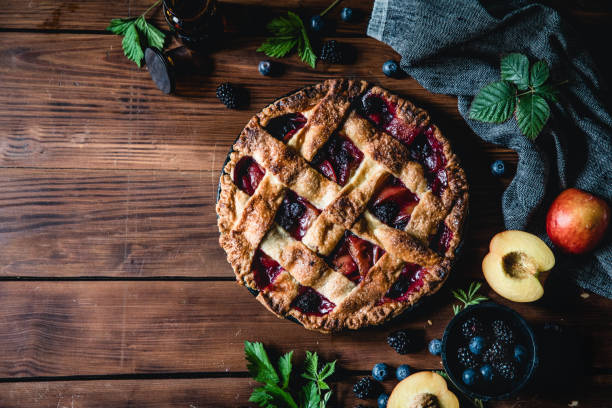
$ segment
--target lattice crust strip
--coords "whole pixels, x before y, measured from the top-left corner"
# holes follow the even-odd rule
[[[306,326],[325,331],[379,322],[403,309],[391,303],[377,303],[398,279],[405,265],[416,264],[428,269],[420,292],[411,295],[410,300],[432,290],[444,280],[452,258],[445,258],[428,247],[430,238],[438,232],[439,225],[451,226],[456,236],[461,227],[467,206],[467,183],[454,155],[436,127],[429,127],[430,135],[444,141],[444,153],[447,160],[445,173],[450,177],[449,187],[439,197],[430,190],[423,166],[412,159],[410,149],[388,132],[410,129],[417,134],[430,124],[428,115],[408,102],[376,87],[367,92],[389,100],[401,123],[379,130],[352,108],[353,100],[367,91],[367,83],[361,81],[331,80],[281,99],[252,118],[239,137],[221,180],[221,193],[217,208],[222,245],[240,281],[251,287],[256,287],[250,265],[258,248],[284,268],[271,286],[260,291],[258,297],[274,314],[295,316]],[[329,256],[345,234],[346,229],[386,251],[363,277],[358,285],[330,267],[323,258]],[[404,231],[385,225],[366,208],[377,190],[390,177],[397,177],[418,199]],[[343,187],[324,176],[309,163],[336,133],[348,138],[363,154],[363,159]],[[289,189],[321,211],[311,224],[300,243],[275,222],[275,215]],[[251,196],[237,188],[231,179],[237,161],[248,155],[265,170],[265,174]],[[302,285],[312,288],[337,306],[325,316],[305,314],[291,306]],[[266,128],[272,119],[289,114],[301,114],[307,124],[296,131],[286,143],[274,137]],[[455,236],[445,256],[459,244]]]

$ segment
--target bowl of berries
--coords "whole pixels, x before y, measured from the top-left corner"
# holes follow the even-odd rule
[[[442,361],[450,379],[457,388],[468,396],[486,401],[508,399],[524,387],[532,378],[538,362],[537,349],[534,332],[520,315],[510,308],[491,302],[486,302],[466,308],[460,312],[449,322],[442,339]]]

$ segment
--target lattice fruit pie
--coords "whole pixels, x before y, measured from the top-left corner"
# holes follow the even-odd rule
[[[425,111],[379,87],[358,80],[329,80],[300,90],[271,104],[251,119],[235,143],[220,180],[220,193],[217,207],[220,242],[239,282],[258,292],[257,299],[278,316],[293,317],[306,328],[326,332],[380,323],[408,309],[423,297],[436,291],[447,278],[461,238],[463,221],[467,213],[468,193],[465,175],[447,141]]]

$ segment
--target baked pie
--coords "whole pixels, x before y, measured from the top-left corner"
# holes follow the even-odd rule
[[[271,104],[251,119],[234,144],[221,176],[217,208],[220,242],[239,282],[257,292],[257,299],[278,316],[294,318],[307,328],[327,332],[378,324],[407,310],[422,298],[438,290],[449,274],[460,241],[468,203],[468,190],[465,175],[447,141],[425,112],[406,100],[381,88],[359,80],[333,79],[302,89]]]

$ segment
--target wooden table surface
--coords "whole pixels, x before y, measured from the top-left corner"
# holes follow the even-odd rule
[[[165,96],[155,88],[145,68],[139,69],[123,56],[120,38],[103,31],[111,18],[139,15],[152,0],[109,1],[3,0],[0,12],[0,370],[0,407],[245,407],[254,384],[247,375],[243,352],[244,340],[261,341],[276,353],[294,349],[299,363],[306,349],[317,351],[326,359],[338,359],[340,368],[333,402],[337,407],[357,404],[349,388],[358,376],[366,374],[375,363],[408,364],[421,369],[441,368],[440,359],[423,352],[401,357],[385,344],[387,333],[398,328],[425,329],[426,339],[439,338],[452,315],[450,288],[465,287],[471,280],[482,280],[480,264],[492,235],[503,229],[499,198],[515,171],[516,154],[480,141],[458,116],[455,97],[431,94],[410,78],[395,80],[382,76],[381,63],[397,56],[389,47],[365,36],[366,18],[354,24],[339,23],[334,36],[358,50],[357,62],[345,66],[320,64],[315,71],[299,62],[295,56],[285,59],[286,72],[278,78],[261,77],[256,64],[264,57],[255,51],[263,39],[263,25],[273,14],[290,8],[308,16],[325,8],[329,0],[290,0],[271,8],[262,0],[231,0],[221,4],[228,13],[228,40],[223,50],[213,53],[213,72],[178,82],[178,96]],[[464,254],[447,285],[426,306],[387,326],[333,335],[314,333],[272,316],[236,283],[218,242],[214,205],[219,173],[229,147],[249,118],[274,98],[306,84],[344,75],[368,79],[406,96],[430,111],[432,117],[451,139],[466,168],[471,187],[471,222]],[[584,339],[588,354],[583,382],[552,392],[532,388],[511,401],[491,403],[491,407],[565,407],[577,400],[580,407],[610,407],[612,379],[611,301],[577,289],[552,287],[543,300],[533,304],[515,304],[499,298],[485,284],[484,293],[497,302],[511,306],[535,326],[551,321],[574,328]],[[574,2],[567,0],[559,4],[564,14],[580,29],[609,81],[608,44],[611,34],[612,13],[606,1]],[[250,91],[250,107],[237,111],[226,110],[215,98],[215,87],[225,79],[242,85]],[[510,163],[509,174],[501,180],[491,177],[487,166],[497,158]],[[372,1],[345,0],[344,4],[368,14]],[[158,10],[152,19],[166,29]],[[395,382],[387,381],[384,386],[390,391]],[[338,21],[339,8],[330,14]]]

